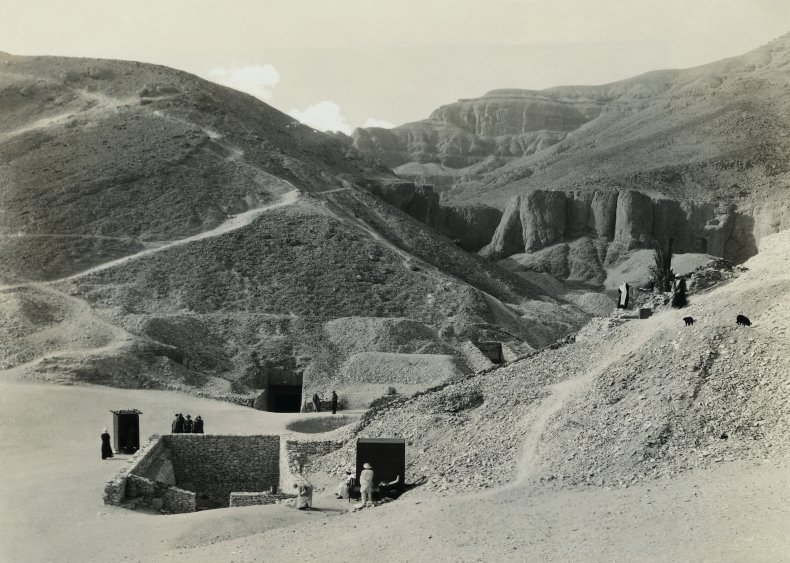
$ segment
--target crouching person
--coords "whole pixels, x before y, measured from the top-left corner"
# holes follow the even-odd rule
[[[312,508],[312,498],[313,486],[305,482],[300,482],[298,483],[294,483],[293,487],[297,489],[296,508],[300,510]]]
[[[354,472],[349,469],[346,472],[346,477],[344,481],[339,484],[337,490],[336,494],[336,498],[341,499],[350,499],[351,493],[353,489],[355,481]]]

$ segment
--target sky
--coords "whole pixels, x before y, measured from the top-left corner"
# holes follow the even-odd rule
[[[684,68],[742,54],[790,31],[790,0],[223,0],[0,0],[0,50],[18,55],[51,55],[127,59],[171,66],[247,92],[317,129],[349,132],[357,126],[390,126],[427,118],[435,108],[462,98],[473,98],[500,87],[538,89],[565,84],[602,84],[662,68]]]

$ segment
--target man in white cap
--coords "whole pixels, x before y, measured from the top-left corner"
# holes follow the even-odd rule
[[[363,504],[373,504],[373,490],[374,474],[372,466],[368,463],[364,463],[363,470],[360,474],[359,480],[360,482],[360,486],[361,500]]]

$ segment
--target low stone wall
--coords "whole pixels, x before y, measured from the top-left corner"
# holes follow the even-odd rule
[[[284,456],[288,471],[294,475],[303,474],[310,463],[316,458],[326,455],[343,447],[344,442],[339,440],[285,440]]]
[[[128,475],[139,468],[144,472],[148,469],[154,458],[161,450],[164,446],[160,439],[161,435],[153,435],[132,457],[129,461],[127,466],[123,469],[112,479],[106,482],[104,490],[104,503],[112,505],[121,505],[126,497],[126,483]]]
[[[104,493],[104,503],[114,505],[146,506],[174,513],[195,512],[195,494],[175,487],[170,460],[170,453],[167,449],[165,442],[160,435],[153,435],[130,460],[128,466],[122,470],[111,480],[106,483]]]
[[[258,495],[255,502],[239,500],[248,504],[268,504],[291,495],[276,493],[264,493],[274,487],[280,487],[280,436],[240,436],[189,434],[153,435],[130,460],[127,466],[105,485],[104,502],[111,505],[148,506],[171,513],[194,512],[200,496],[201,506],[226,507],[230,505],[231,493],[242,491],[259,491],[252,493],[234,493],[241,495]]]
[[[229,506],[233,507],[275,504],[282,501],[295,498],[295,496],[283,493],[259,492],[231,492],[229,500]]]
[[[195,492],[203,498],[207,498],[213,506],[229,506],[230,493],[236,491],[264,491],[280,485],[280,437],[263,435],[249,436],[238,436],[199,434],[174,434],[164,436],[165,445],[170,452],[176,481],[181,487]]]

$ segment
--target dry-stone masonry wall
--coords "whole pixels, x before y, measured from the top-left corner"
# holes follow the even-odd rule
[[[171,513],[194,512],[199,498],[208,502],[202,504],[217,507],[227,507],[232,492],[256,491],[263,492],[280,485],[280,436],[238,436],[173,434],[164,436],[154,435],[131,459],[128,466],[105,485],[104,502],[108,504],[134,506],[149,506]],[[259,500],[253,504],[273,503],[282,495],[271,495],[266,503]]]
[[[173,513],[193,512],[195,508],[195,494],[174,486],[175,482],[169,452],[161,436],[153,435],[130,460],[128,466],[122,470],[111,480],[106,483],[104,491],[104,503],[113,505],[147,506]]]
[[[279,461],[280,455],[280,437],[263,435],[247,436],[238,436],[199,434],[174,434],[164,436],[165,446],[170,450],[176,481],[180,487],[196,492],[201,499],[207,498],[214,507],[228,507],[231,492],[256,491],[270,490],[272,486],[279,487],[280,475]]]
[[[285,456],[289,471],[294,474],[302,474],[306,466],[315,458],[323,456],[343,447],[344,442],[339,440],[313,440],[309,441],[287,440],[285,443]]]
[[[230,494],[230,499],[229,506],[234,507],[275,504],[283,500],[295,498],[295,495],[291,495],[283,493],[273,493],[272,492],[234,492]]]

